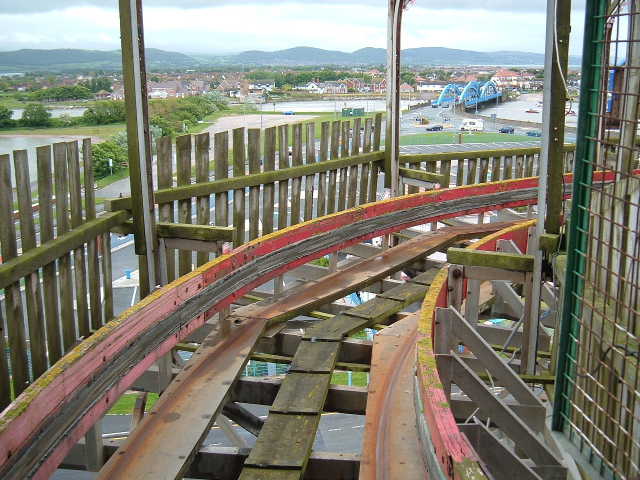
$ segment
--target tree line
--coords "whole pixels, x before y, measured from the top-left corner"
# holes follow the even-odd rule
[[[348,71],[337,71],[325,69],[319,70],[293,72],[279,72],[264,70],[258,70],[247,73],[245,77],[249,80],[254,81],[269,81],[273,82],[276,88],[281,89],[288,86],[293,87],[299,85],[304,85],[310,82],[315,81],[321,82],[342,80],[348,78],[361,78],[366,83],[370,83],[372,79],[371,75],[356,73]]]
[[[30,103],[25,106],[21,118],[14,119],[12,110],[4,106],[0,106],[0,129],[27,127],[67,127],[85,125],[104,125],[125,122],[126,114],[124,101],[118,100],[93,101],[81,116],[75,117],[64,115],[54,119],[46,106],[40,103]],[[206,116],[210,114],[227,108],[227,100],[217,92],[212,92],[205,95],[182,98],[174,98],[153,100],[149,101],[149,112],[150,124],[159,128],[162,135],[174,135],[196,124]]]

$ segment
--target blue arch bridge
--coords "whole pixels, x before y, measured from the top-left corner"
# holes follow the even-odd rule
[[[492,80],[484,82],[476,81],[472,81],[464,85],[456,84],[452,83],[447,85],[441,93],[438,99],[431,104],[441,106],[452,104],[463,106],[464,109],[478,107],[482,104],[493,101],[497,103],[501,100],[502,94],[498,89],[497,85]]]

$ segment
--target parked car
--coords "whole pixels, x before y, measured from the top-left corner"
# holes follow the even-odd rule
[[[542,136],[542,132],[538,130],[527,131],[526,134],[527,136],[536,137],[540,137]]]
[[[484,125],[482,120],[472,119],[463,119],[462,126],[461,124],[460,130],[463,131],[483,131],[484,129]]]
[[[441,125],[434,125],[426,127],[426,131],[441,131],[443,130],[443,126]]]
[[[514,134],[514,127],[508,126],[507,127],[503,127],[498,130],[499,133],[510,134]]]

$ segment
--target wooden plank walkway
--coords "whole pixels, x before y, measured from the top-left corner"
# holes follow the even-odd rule
[[[225,396],[219,393],[230,389],[247,360],[264,327],[304,314],[381,279],[430,254],[461,240],[499,230],[498,223],[465,227],[450,227],[416,237],[316,281],[310,282],[284,296],[279,295],[233,311],[231,325],[253,326],[241,349],[220,349],[213,345],[215,332],[206,339],[192,360],[171,385],[151,414],[132,434],[123,449],[124,453],[113,456],[102,471],[100,478],[157,478],[160,471],[163,478],[174,478],[185,470],[223,405]],[[263,471],[263,466],[304,472],[329,386],[331,377],[343,338],[366,327],[379,323],[424,296],[431,273],[416,277],[414,282],[393,288],[381,296],[307,329],[293,359],[292,371],[281,387],[257,444],[248,458],[246,466]],[[218,364],[211,356],[227,357],[227,352],[233,352],[233,368],[219,372],[224,363]],[[280,446],[275,456],[273,448],[286,438],[294,438],[294,431],[302,435],[294,448]],[[255,476],[248,467],[242,478],[264,478],[263,472]],[[204,375],[198,365],[209,364],[211,373]],[[317,360],[323,355],[327,355],[325,363]],[[316,343],[334,344],[317,347]]]
[[[112,456],[101,470],[98,479],[140,479],[179,478],[189,464],[221,409],[234,381],[243,369],[255,344],[266,325],[266,321],[257,319],[252,322],[232,322],[230,342],[215,342],[216,331],[210,334],[185,368],[173,381],[165,391],[151,413],[147,414],[116,455]]]
[[[284,379],[255,445],[245,463],[239,480],[257,480],[267,478],[303,478],[310,455],[336,363],[343,340],[348,336],[363,329],[383,322],[409,305],[422,299],[428,288],[428,276],[434,276],[430,271],[419,276],[418,281],[402,284],[362,304],[329,319],[317,322],[306,330],[294,356],[290,369]],[[400,321],[400,328],[389,327],[394,337],[392,347],[398,345],[396,334],[403,334],[401,361],[393,364],[402,364],[403,370],[394,374],[405,373],[412,368],[414,358],[411,354],[416,337],[417,321],[413,314],[408,322]],[[405,389],[407,381],[411,384],[407,391],[412,392],[412,376],[410,371],[402,380]],[[385,389],[382,385],[378,394],[386,399]],[[414,428],[414,450],[418,444],[417,434]],[[412,404],[414,399],[410,394],[406,401]],[[402,250],[403,244],[390,250]],[[407,325],[409,325],[412,335],[407,335]],[[376,448],[374,443],[372,449],[374,457]]]

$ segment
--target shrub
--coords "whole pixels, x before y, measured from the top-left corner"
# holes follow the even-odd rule
[[[82,117],[74,117],[67,114],[64,114],[59,117],[50,119],[50,125],[54,127],[69,127],[73,126],[82,125],[83,121],[82,122]]]
[[[41,104],[35,103],[31,103],[26,106],[24,110],[22,115],[21,122],[23,125],[31,127],[48,126],[50,122],[51,113]]]
[[[100,101],[95,103],[84,112],[83,117],[86,124],[100,125],[123,122],[126,116],[124,101],[110,100],[105,101]]]
[[[109,140],[92,146],[92,162],[95,178],[100,179],[117,172],[128,166],[127,161],[127,149],[113,140]],[[112,166],[109,165],[109,159],[112,159]]]
[[[30,95],[34,100],[57,101],[83,99],[89,99],[93,97],[92,92],[87,88],[81,85],[76,85],[72,86],[61,86],[48,88],[39,90]]]
[[[5,128],[13,126],[15,122],[12,119],[13,111],[5,106],[0,105],[0,128]]]

